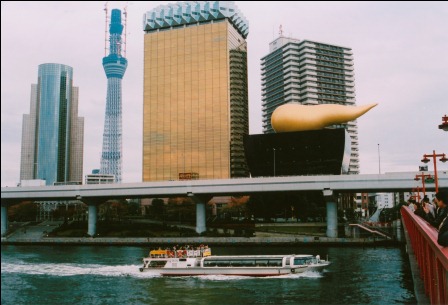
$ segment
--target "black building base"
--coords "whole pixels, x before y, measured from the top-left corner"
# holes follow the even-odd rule
[[[343,128],[330,129],[306,131],[253,135],[245,135],[244,140],[245,154],[248,166],[252,177],[269,176],[325,175],[337,175],[348,172],[348,168],[350,156],[351,144],[347,131]]]

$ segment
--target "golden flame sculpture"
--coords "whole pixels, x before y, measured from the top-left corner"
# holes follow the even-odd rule
[[[348,106],[332,104],[308,105],[303,105],[295,103],[289,103],[276,108],[271,117],[271,124],[273,128],[277,133],[284,132],[302,131],[309,130],[318,130],[330,125],[344,123],[351,121],[356,119],[377,105],[376,103],[362,106]]]

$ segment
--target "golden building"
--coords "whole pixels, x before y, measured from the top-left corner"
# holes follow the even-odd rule
[[[203,1],[199,2],[183,2],[160,6],[144,15],[144,97],[143,120],[143,181],[202,179],[220,179],[249,176],[244,156],[243,136],[248,133],[247,49],[246,39],[248,32],[247,22],[232,2]]]

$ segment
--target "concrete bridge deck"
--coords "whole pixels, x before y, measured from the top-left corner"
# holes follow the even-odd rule
[[[1,187],[1,232],[3,237],[6,232],[7,226],[7,207],[22,201],[80,200],[89,205],[89,221],[88,234],[94,236],[96,231],[97,205],[111,199],[118,199],[167,197],[186,196],[191,197],[196,204],[196,213],[197,217],[196,230],[199,234],[205,231],[205,203],[214,196],[233,195],[248,195],[256,193],[271,192],[323,191],[327,204],[327,237],[337,237],[337,208],[334,193],[343,192],[364,192],[409,191],[417,185],[414,172],[377,175],[350,175],[304,176],[271,177],[231,179],[172,181],[113,184],[83,185],[47,186],[35,187]],[[439,188],[448,187],[448,173],[441,170],[438,174]],[[427,191],[431,190],[431,185],[427,185]]]
[[[1,194],[2,204],[15,201],[28,200],[71,200],[87,198],[91,200],[110,198],[141,198],[185,196],[216,196],[250,194],[266,192],[305,191],[321,191],[327,189],[339,192],[373,192],[408,191],[420,184],[414,180],[416,174],[412,172],[394,173],[378,175],[341,175],[319,176],[295,176],[228,179],[205,180],[171,181],[112,184],[84,185],[73,185],[30,187],[1,187]],[[448,172],[438,171],[439,188],[448,187]],[[434,185],[429,184],[425,186],[428,191],[434,189]]]

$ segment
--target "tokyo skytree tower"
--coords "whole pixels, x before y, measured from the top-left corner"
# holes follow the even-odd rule
[[[123,43],[122,38],[123,26],[121,20],[121,11],[118,9],[113,9],[111,13],[111,19],[109,27],[109,55],[103,58],[102,63],[108,80],[107,89],[106,111],[105,116],[101,161],[100,174],[106,174],[115,175],[115,182],[120,184],[122,175],[121,171],[122,167],[122,79],[125,73],[127,66],[127,59],[122,56],[122,49]],[[106,14],[106,36],[107,34],[107,8],[105,8]],[[126,23],[126,9],[124,13]],[[106,46],[105,48],[105,56],[106,54]]]

